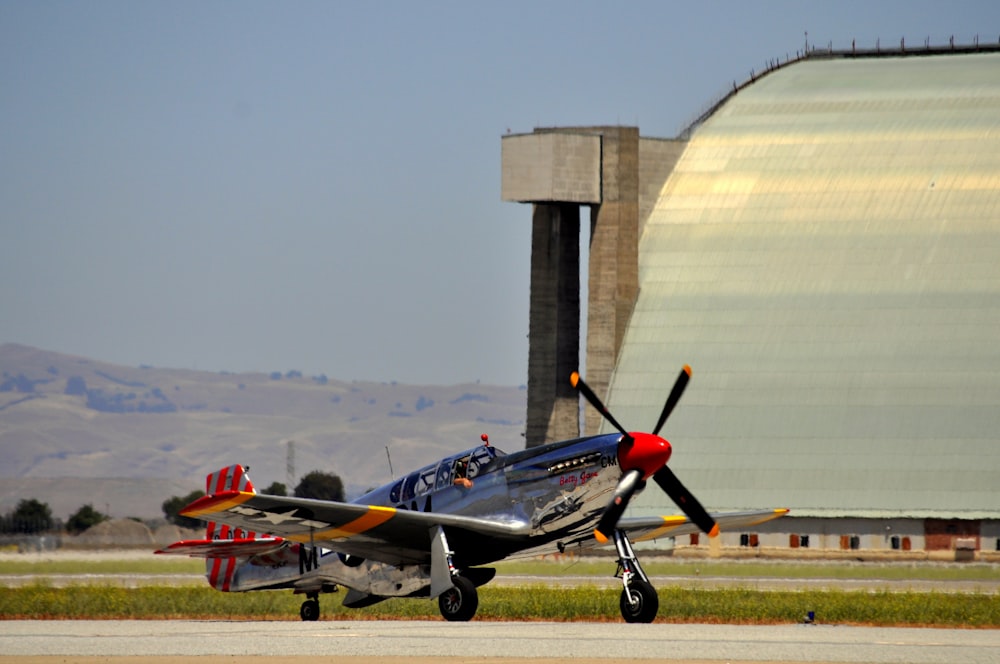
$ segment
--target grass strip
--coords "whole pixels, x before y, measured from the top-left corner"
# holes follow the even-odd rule
[[[800,623],[809,611],[814,611],[817,623],[892,626],[920,626],[1000,628],[1000,599],[992,595],[903,592],[817,591],[761,591],[749,589],[696,589],[666,588],[659,590],[660,606],[658,621],[742,624]],[[159,588],[151,587],[130,588],[85,585],[55,588],[40,583],[21,587],[0,589],[0,619],[178,619],[297,620],[302,597],[286,591],[224,594],[204,587]],[[555,588],[540,586],[480,588],[479,620],[619,621],[619,590],[593,587]],[[337,595],[322,596],[322,619],[441,619],[435,600],[393,599],[359,611],[342,608]]]

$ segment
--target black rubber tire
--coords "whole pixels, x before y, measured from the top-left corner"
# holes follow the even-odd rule
[[[472,620],[478,608],[478,593],[474,584],[467,578],[460,576],[453,576],[453,587],[441,594],[438,598],[439,608],[442,616],[448,621],[457,621],[462,622]]]
[[[623,589],[620,600],[620,608],[622,616],[627,623],[651,623],[656,617],[659,606],[658,595],[654,587],[647,582],[638,579],[631,582],[627,589]]]
[[[300,608],[300,616],[303,621],[318,621],[320,614],[320,606],[318,600],[311,599],[303,602]]]

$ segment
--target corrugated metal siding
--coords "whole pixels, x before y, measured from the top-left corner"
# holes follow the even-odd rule
[[[788,506],[798,515],[1000,518],[1000,54],[803,62],[772,73],[738,94],[697,130],[664,187],[640,241],[640,293],[611,386],[608,406],[627,427],[649,430],[681,365],[694,367],[693,383],[663,433],[676,445],[671,467],[710,510]],[[636,501],[637,513],[675,511],[653,486]]]

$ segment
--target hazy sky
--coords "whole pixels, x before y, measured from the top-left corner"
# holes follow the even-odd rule
[[[119,363],[234,371],[300,371],[334,378],[436,384],[476,381],[515,386],[526,382],[531,207],[500,201],[500,136],[545,125],[637,124],[643,136],[672,137],[733,82],[810,42],[841,48],[900,44],[945,43],[1000,39],[1000,2],[873,2],[325,2],[0,2],[0,339]]]

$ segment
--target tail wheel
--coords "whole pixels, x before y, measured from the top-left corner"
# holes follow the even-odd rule
[[[303,621],[316,621],[319,619],[320,611],[319,601],[315,599],[310,599],[303,602],[300,608],[300,616]]]
[[[622,592],[620,602],[621,613],[625,621],[629,623],[650,623],[655,619],[659,607],[658,596],[654,587],[647,582],[638,579],[631,582]]]
[[[447,621],[468,621],[473,618],[478,608],[478,595],[475,585],[468,579],[460,575],[452,576],[453,587],[441,594],[438,598],[440,612]]]

